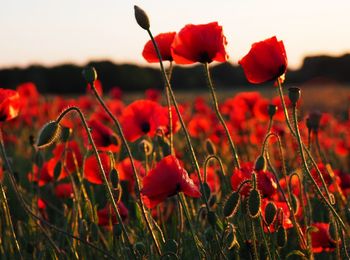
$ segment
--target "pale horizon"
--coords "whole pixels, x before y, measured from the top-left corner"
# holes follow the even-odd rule
[[[340,56],[350,52],[350,36],[348,32],[350,25],[350,20],[347,16],[350,9],[350,1],[337,0],[332,2],[319,0],[284,2],[282,7],[281,1],[274,0],[266,1],[249,0],[235,3],[229,0],[205,1],[191,1],[177,0],[175,6],[172,1],[166,0],[159,2],[149,0],[139,1],[126,1],[120,2],[109,0],[94,1],[90,0],[63,0],[59,2],[50,0],[33,0],[29,1],[19,0],[4,3],[0,12],[0,19],[2,40],[0,44],[1,51],[0,68],[19,67],[26,67],[33,64],[48,66],[70,63],[81,65],[93,60],[109,60],[116,63],[133,63],[144,66],[148,65],[144,60],[141,54],[144,45],[148,40],[148,34],[138,26],[134,18],[133,4],[138,5],[148,13],[151,23],[151,29],[154,35],[162,32],[173,31],[178,31],[185,25],[189,23],[197,24],[218,21],[223,27],[228,42],[227,51],[230,57],[229,61],[235,63],[248,52],[252,43],[266,39],[274,35],[285,44],[290,69],[298,69],[302,64],[304,57],[321,55]]]

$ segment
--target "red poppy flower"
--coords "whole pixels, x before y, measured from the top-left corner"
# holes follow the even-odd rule
[[[171,47],[172,56],[174,60],[177,64],[190,64],[198,62],[205,63],[209,63],[213,61],[223,62],[227,61],[228,57],[225,48],[227,44],[226,37],[224,36],[222,26],[219,26],[217,22],[212,22],[212,23],[196,25],[190,24],[185,26],[175,37],[173,43]]]
[[[158,46],[162,59],[162,60],[166,60],[171,61],[173,60],[171,53],[171,46],[173,42],[176,32],[169,32],[167,33],[162,33],[154,37],[154,39],[156,42]],[[145,59],[150,63],[159,62],[159,60],[155,49],[151,40],[149,40],[145,45],[142,54]]]
[[[100,226],[107,227],[111,224],[113,225],[118,223],[118,222],[115,211],[114,210],[111,204],[108,203],[104,208],[97,211],[98,219],[98,225]],[[121,216],[123,221],[128,217],[128,211],[123,202],[119,202],[117,205],[117,207]]]
[[[331,237],[329,233],[329,223],[325,223],[317,222],[318,223],[313,223],[312,226],[316,227],[318,230],[314,232],[311,232],[312,246],[312,251],[315,253],[321,253],[322,251],[329,252],[333,251],[336,247],[336,241],[334,241]]]
[[[88,122],[88,124],[91,130],[91,134],[96,146],[97,146],[99,150],[104,151],[118,152],[120,149],[120,141],[117,135],[108,127],[100,121],[93,119]],[[88,143],[88,139],[86,134],[85,138]]]
[[[111,88],[109,92],[109,95],[112,99],[117,100],[121,100],[123,95],[123,92],[121,88],[117,86],[115,86]]]
[[[73,195],[73,187],[71,183],[60,183],[62,184],[58,184],[55,188],[55,193],[56,197],[64,199],[67,198],[71,198]]]
[[[126,158],[117,164],[117,170],[119,174],[119,179],[123,181],[127,181],[128,183],[128,191],[132,193],[134,189],[134,185],[135,181],[132,166],[129,158]],[[137,160],[133,160],[139,177],[143,178],[145,175],[145,170],[142,163],[141,162]]]
[[[84,167],[84,178],[91,183],[97,184],[101,184],[104,182],[103,181],[98,163],[96,158],[94,154],[92,154],[85,160]],[[111,173],[112,167],[110,158],[108,154],[104,152],[99,152],[99,154],[103,168],[108,179],[110,171]]]
[[[257,179],[258,187],[263,197],[271,198],[277,191],[277,184],[274,177],[272,173],[265,171],[260,170],[256,172],[257,174]],[[241,183],[246,180],[250,179],[253,171],[253,163],[249,162],[242,164],[240,169],[235,169],[232,175],[231,180],[231,185],[233,190],[237,190]],[[251,189],[251,184],[246,184],[241,190],[241,195],[248,195]]]
[[[150,88],[145,91],[145,96],[147,100],[150,100],[155,102],[159,102],[159,101],[161,97],[161,91],[157,89],[151,88]]]
[[[0,88],[0,122],[2,122],[10,120],[18,116],[21,104],[20,96],[18,92],[14,90]]]
[[[254,43],[251,48],[248,54],[242,58],[239,62],[243,69],[247,79],[250,83],[257,84],[276,79],[285,73],[287,68],[287,58],[283,42],[279,40],[275,36],[260,42]]]
[[[54,174],[55,168],[57,164],[59,161],[54,158],[52,158],[43,164],[42,168],[40,169],[35,165],[32,172],[28,174],[28,179],[31,181],[38,182],[38,186],[43,186],[49,182],[53,181],[54,179]],[[68,174],[64,169],[63,167],[62,167],[57,180],[59,180],[63,179],[68,176]]]
[[[141,137],[145,135],[154,136],[158,127],[165,125],[168,120],[167,116],[164,112],[163,107],[157,103],[149,100],[139,100],[134,102],[127,106],[124,110],[120,121],[126,138],[127,140],[132,142]]]
[[[201,194],[198,188],[193,181],[188,175],[187,171],[181,166],[179,161],[175,156],[170,155],[165,157],[160,161],[157,164],[148,174],[143,180],[143,184],[142,193],[146,198],[145,202],[148,207],[152,208],[167,198],[176,194],[179,192],[184,192],[187,196],[199,198]]]

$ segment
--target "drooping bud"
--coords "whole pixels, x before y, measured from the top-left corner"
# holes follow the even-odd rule
[[[143,139],[139,144],[139,148],[141,153],[146,155],[147,156],[151,154],[153,150],[153,148],[152,143],[147,140]]]
[[[320,122],[322,115],[322,113],[318,111],[313,111],[315,112],[311,112],[306,120],[306,125],[310,131],[318,132],[319,126],[320,126]]]
[[[97,80],[97,73],[95,68],[91,66],[84,68],[82,73],[84,78],[86,82],[91,84],[95,81]]]
[[[269,107],[268,108],[267,110],[268,114],[270,117],[271,118],[275,115],[278,109],[279,108],[275,105],[271,104],[267,106]]]
[[[276,217],[277,209],[277,208],[274,202],[270,201],[266,206],[265,211],[265,220],[268,225],[271,225],[274,221]]]
[[[148,16],[144,10],[139,7],[135,5],[134,7],[135,17],[137,22],[139,26],[145,30],[149,30],[150,26],[150,24]]]
[[[112,187],[115,189],[117,189],[119,185],[120,181],[118,171],[114,168],[113,168],[110,173],[109,176],[109,178],[112,184]]]
[[[237,212],[240,202],[240,193],[238,192],[233,192],[228,198],[224,204],[223,213],[225,217],[233,217]]]
[[[301,89],[296,87],[293,87],[288,89],[289,93],[288,91],[289,98],[293,106],[296,106],[297,103],[300,98],[301,94]]]
[[[39,133],[39,137],[38,137],[36,145],[38,149],[42,149],[47,147],[51,145],[60,137],[61,131],[61,126],[56,121],[52,121],[43,126]]]
[[[262,155],[260,155],[256,160],[254,168],[255,171],[265,171],[266,169],[266,160],[264,156]]]
[[[287,242],[287,233],[285,228],[281,225],[278,229],[277,234],[277,243],[278,247],[282,247],[281,248],[285,246]]]
[[[216,148],[212,141],[208,138],[207,138],[205,142],[205,146],[206,152],[210,155],[215,155],[216,153]]]
[[[255,218],[258,217],[260,211],[261,201],[261,197],[259,191],[256,189],[252,189],[250,192],[248,200],[248,213],[251,218]]]

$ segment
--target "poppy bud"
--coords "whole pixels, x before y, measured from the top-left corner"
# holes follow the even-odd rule
[[[283,226],[282,225],[278,228],[277,235],[277,243],[278,247],[282,247],[281,248],[285,246],[287,241],[287,233]]]
[[[335,222],[333,221],[331,222],[330,223],[328,229],[328,234],[330,238],[331,239],[335,242],[336,242],[337,232],[337,227]]]
[[[260,155],[257,159],[255,163],[254,170],[257,171],[265,171],[266,169],[266,161],[264,156],[262,155]]]
[[[277,208],[274,202],[270,201],[266,206],[265,211],[265,220],[268,225],[271,225],[274,221],[276,217],[277,209]]]
[[[147,156],[151,154],[153,150],[153,148],[152,144],[148,141],[144,139],[145,140],[142,140],[139,144],[139,148],[141,153],[143,153]]]
[[[251,218],[257,218],[260,210],[261,202],[261,197],[259,191],[256,189],[252,189],[254,190],[251,190],[248,200],[248,213]]]
[[[296,195],[292,194],[291,199],[291,205],[295,214],[296,213],[300,210],[299,209],[300,205],[299,200]]]
[[[139,26],[145,30],[149,30],[150,26],[150,24],[148,16],[144,10],[139,7],[135,5],[134,7],[135,17],[137,22]]]
[[[215,155],[216,153],[216,148],[212,141],[208,138],[207,138],[205,142],[205,146],[206,152],[210,155]]]
[[[268,114],[270,117],[271,118],[274,116],[278,109],[279,108],[275,105],[271,104],[267,106],[269,107],[268,108],[267,110]]]
[[[95,68],[91,66],[89,66],[84,69],[82,73],[84,78],[87,83],[94,83],[92,82],[96,81],[97,77],[97,73]]]
[[[223,213],[225,217],[233,217],[237,212],[240,202],[240,193],[238,192],[233,192],[228,198],[224,204]]]
[[[59,176],[60,177],[62,169],[62,163],[60,161],[55,165],[54,170],[54,179],[57,180],[58,180]]]
[[[287,94],[289,94],[289,98],[293,106],[296,106],[297,103],[300,98],[301,94],[301,92],[300,88],[293,87],[288,89],[289,93]]]
[[[61,131],[61,126],[55,121],[51,121],[42,127],[41,131],[40,129],[38,140],[36,145],[38,149],[46,148],[47,147],[51,145],[60,137]]]
[[[174,239],[170,239],[166,241],[165,240],[164,247],[164,252],[170,252],[176,254],[177,254],[178,248],[178,244]]]
[[[315,132],[317,132],[319,128],[320,124],[321,116],[322,118],[322,113],[318,111],[313,111],[315,112],[311,112],[306,120],[306,124],[309,130],[311,130]]]

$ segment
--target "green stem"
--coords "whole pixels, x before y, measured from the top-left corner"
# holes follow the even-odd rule
[[[5,214],[8,221],[8,225],[9,225],[12,238],[15,244],[16,250],[17,250],[19,254],[21,259],[23,259],[22,255],[21,254],[20,248],[16,235],[13,225],[11,215],[10,213],[6,195],[2,182],[0,182],[0,193],[2,202],[3,202]]]
[[[265,234],[263,226],[263,220],[261,214],[259,214],[260,226],[259,224],[261,231],[261,232],[264,242],[265,246],[269,256],[269,259],[272,260],[274,259],[271,254],[270,249],[268,245],[268,244]]]
[[[10,181],[11,185],[14,190],[17,197],[21,205],[28,215],[34,219],[54,230],[71,238],[79,241],[87,245],[97,251],[98,251],[104,255],[106,255],[112,259],[116,259],[116,258],[104,250],[96,246],[91,243],[65,231],[59,228],[42,218],[36,215],[27,204],[27,203],[24,199],[17,185],[16,181],[14,177],[14,172],[6,154],[6,152],[2,136],[1,129],[0,131],[0,149],[1,155],[5,163],[5,165],[9,173],[7,176],[9,176]],[[41,224],[36,223],[39,225]]]
[[[95,96],[102,107],[112,120],[114,123],[120,137],[121,137],[122,143],[126,150],[128,157],[130,160],[131,165],[136,185],[136,193],[143,217],[145,221],[149,231],[156,246],[158,254],[161,256],[162,254],[160,246],[151,226],[151,224],[147,216],[147,212],[146,211],[145,206],[141,197],[140,186],[140,181],[137,172],[133,157],[131,151],[131,150],[126,139],[121,126],[119,122],[109,109],[105,103],[102,98],[98,93],[96,89],[94,84],[91,84],[92,88],[93,91]]]
[[[239,170],[240,166],[238,155],[233,141],[230,134],[227,126],[219,110],[218,100],[217,99],[213,83],[211,77],[208,63],[205,63],[204,66],[207,78],[208,84],[211,94],[214,108],[216,115],[224,129],[230,145],[233,154],[235,165]]]
[[[157,43],[156,43],[152,34],[150,30],[148,29],[147,31],[149,35],[156,50],[160,65],[164,83],[169,92],[172,102],[173,103],[180,122],[182,128],[184,132],[187,144],[189,148],[193,165],[196,171],[197,175],[200,185],[202,192],[204,189],[203,182],[200,173],[200,169],[198,161],[194,151],[194,149],[191,143],[191,140],[188,132],[179,109],[175,96],[171,87],[171,85],[163,65],[162,59]],[[208,212],[210,211],[208,200],[205,193],[204,192],[202,197],[204,201],[207,208]]]
[[[295,131],[296,129],[296,135],[298,143],[302,161],[303,166],[307,175],[312,182],[315,187],[318,194],[325,202],[330,211],[331,211],[341,225],[344,230],[348,230],[347,229],[345,224],[334,208],[330,203],[330,198],[329,191],[327,194],[329,197],[328,201],[327,199],[322,192],[320,188],[319,188],[308,167],[305,156],[300,134],[298,125],[297,120],[297,111],[296,106],[293,106],[293,112]],[[324,182],[323,178],[320,179]],[[327,188],[326,193],[328,190]]]
[[[59,124],[62,119],[69,113],[73,111],[77,112],[82,122],[84,128],[88,136],[89,141],[91,145],[98,164],[99,169],[102,176],[103,181],[107,191],[110,202],[116,214],[119,224],[120,224],[126,239],[128,245],[132,253],[134,253],[132,245],[130,241],[128,233],[122,221],[121,214],[120,216],[119,210],[113,196],[113,194],[108,182],[105,171],[102,165],[102,162],[100,157],[96,146],[89,129],[88,125],[84,116],[80,109],[76,107],[70,107],[62,112],[56,120],[57,124]]]

